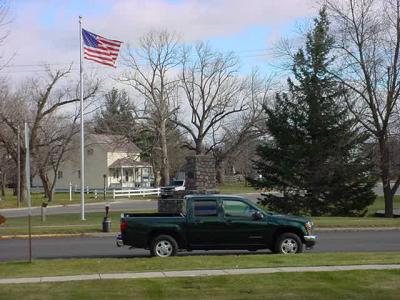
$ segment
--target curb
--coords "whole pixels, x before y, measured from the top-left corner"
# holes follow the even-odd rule
[[[44,238],[57,238],[88,237],[106,237],[115,236],[118,234],[115,232],[112,232],[108,233],[81,233],[61,234],[37,234],[31,235],[31,238],[35,239]],[[12,235],[0,236],[0,240],[19,239],[28,239],[29,235],[25,234],[23,235]]]
[[[31,277],[19,278],[0,278],[0,284],[13,284],[53,282],[67,282],[74,281],[122,279],[158,278],[185,277],[223,276],[236,275],[260,274],[305,272],[331,272],[357,270],[400,270],[400,264],[389,264],[387,265],[379,264],[373,265],[355,265],[333,266],[283,267],[237,269],[192,270],[170,271],[138,272],[116,273],[98,273],[82,275],[54,276]]]
[[[371,231],[389,231],[400,230],[400,227],[376,227],[370,226],[372,227],[331,227],[333,228],[328,227],[316,228],[313,230],[316,232],[338,232],[336,231],[344,232]]]

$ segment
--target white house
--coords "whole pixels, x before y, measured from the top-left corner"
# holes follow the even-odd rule
[[[154,183],[154,179],[152,167],[149,163],[140,160],[141,150],[133,143],[121,136],[114,135],[94,134],[90,134],[85,137],[85,185],[91,189],[102,189],[105,181],[106,188],[148,187]],[[79,189],[80,185],[80,148],[78,144],[74,150],[67,154],[66,158],[58,170],[56,186],[56,190],[63,189],[68,189],[70,184],[75,188]],[[33,185],[40,187],[42,184],[38,176],[33,179]]]

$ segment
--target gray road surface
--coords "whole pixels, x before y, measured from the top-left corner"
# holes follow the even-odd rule
[[[111,257],[115,258],[132,257],[149,257],[149,252],[142,249],[128,249],[127,247],[119,248],[115,246],[115,241],[114,237],[83,237],[81,238],[57,238],[33,239],[33,256],[35,259],[56,258],[92,258]],[[386,231],[341,232],[322,232],[318,234],[319,239],[316,247],[310,252],[374,252],[379,251],[386,252],[400,251],[400,230],[388,230]],[[28,240],[22,239],[12,239],[10,240],[0,240],[0,261],[9,260],[22,260],[27,258],[28,252]],[[236,254],[237,253],[249,254],[251,252],[243,251],[195,251],[190,253],[182,252],[178,255]],[[259,251],[255,253],[268,253],[268,251]]]

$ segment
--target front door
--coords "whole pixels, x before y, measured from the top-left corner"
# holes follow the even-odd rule
[[[223,235],[224,239],[223,243],[229,247],[236,248],[261,247],[265,245],[266,241],[265,237],[267,232],[267,223],[262,220],[254,220],[253,213],[257,210],[240,199],[224,199],[222,205],[223,209],[224,231]]]

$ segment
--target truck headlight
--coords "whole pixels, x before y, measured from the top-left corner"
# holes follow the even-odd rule
[[[305,228],[306,228],[308,235],[312,235],[313,227],[314,224],[312,223],[314,222],[308,221],[305,223]]]

